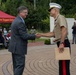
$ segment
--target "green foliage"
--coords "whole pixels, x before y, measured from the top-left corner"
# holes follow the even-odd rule
[[[23,0],[7,0],[7,2],[5,4],[6,10],[7,8],[6,12],[8,13],[16,16],[17,14],[17,8],[21,5],[22,1]]]
[[[0,24],[0,28],[1,27],[3,28],[1,29],[6,28],[8,31],[10,27],[10,24]]]
[[[2,2],[6,2],[8,0],[2,0]]]
[[[42,29],[45,33],[46,32],[50,31],[50,18],[48,16],[46,19],[42,20],[43,25],[42,23],[43,26],[41,27],[41,31]]]
[[[52,0],[52,2],[54,2],[58,3],[62,6],[61,13],[65,15],[67,17],[68,16],[69,17],[73,17],[75,15],[76,11],[76,0]]]
[[[36,9],[34,9],[34,0],[0,0],[0,10],[2,10],[7,13],[15,16],[17,15],[17,8],[22,5],[26,6],[28,8],[29,12],[28,16],[25,20],[26,26],[27,24],[28,29],[31,29],[32,26],[34,26],[36,30],[43,31],[44,32],[48,32],[50,28],[49,25],[50,25],[49,22],[50,24],[49,18],[48,14],[49,16],[48,8],[49,10],[49,3],[51,2],[49,1],[58,3],[62,6],[61,13],[67,17],[74,17],[76,20],[76,0],[36,0]]]
[[[6,11],[6,8],[4,2],[0,7],[0,8],[2,11]]]
[[[45,40],[44,44],[48,45],[52,44],[50,42],[50,39],[46,39],[48,40]]]
[[[33,10],[34,11],[29,12],[28,18],[25,20],[27,25],[29,25],[26,27],[31,28],[33,25],[35,28],[35,29],[39,28],[40,22],[41,24],[41,18],[40,20],[39,13],[37,11]]]

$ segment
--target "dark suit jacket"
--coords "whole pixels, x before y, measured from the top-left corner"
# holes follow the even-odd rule
[[[36,36],[33,34],[28,34],[27,31],[26,25],[23,23],[21,18],[19,17],[21,16],[17,16],[13,22],[12,21],[11,30],[11,38],[9,46],[9,49],[8,50],[13,53],[18,54],[24,55],[22,54],[27,54],[27,45],[28,41],[26,40],[34,40]]]

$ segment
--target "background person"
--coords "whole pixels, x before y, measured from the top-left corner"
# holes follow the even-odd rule
[[[6,40],[7,32],[6,28],[5,27],[3,30],[4,37]]]
[[[74,30],[72,31],[73,37],[72,44],[74,44],[75,43],[76,45],[76,22],[74,22],[74,24],[72,28]]]
[[[31,34],[36,34],[36,29],[35,31],[34,26],[32,26],[32,29],[30,31]],[[34,40],[31,41],[34,42],[35,42],[35,38]]]

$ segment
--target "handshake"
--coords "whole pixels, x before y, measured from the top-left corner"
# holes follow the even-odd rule
[[[38,38],[42,37],[42,34],[40,33],[35,34],[36,36],[36,38]]]
[[[45,37],[53,37],[54,35],[54,33],[52,32],[48,32],[50,33],[39,33],[35,34],[36,36],[36,38]]]

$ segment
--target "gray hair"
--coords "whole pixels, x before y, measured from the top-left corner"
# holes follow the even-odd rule
[[[23,11],[24,10],[28,10],[28,8],[24,6],[20,6],[19,8],[18,6],[17,12],[19,13]]]

